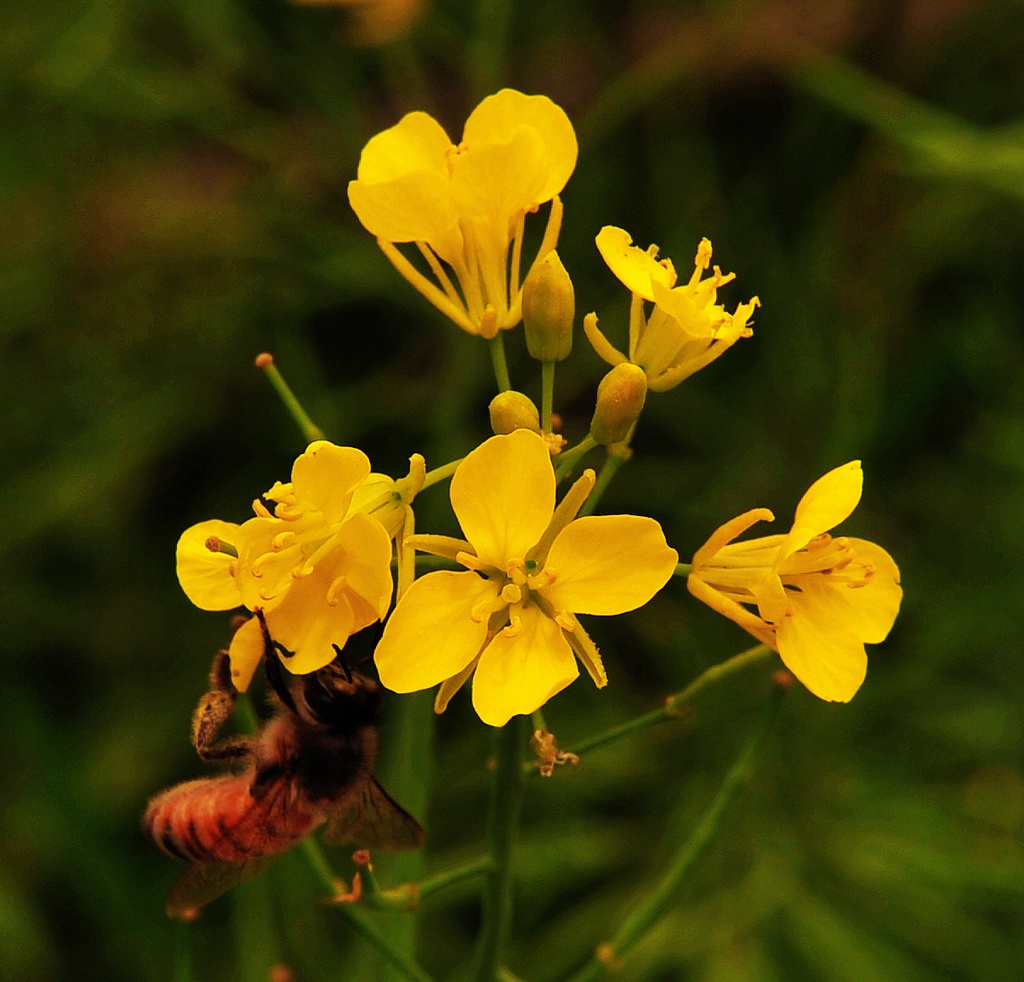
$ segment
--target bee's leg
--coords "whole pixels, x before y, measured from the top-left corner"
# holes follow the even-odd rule
[[[264,668],[267,681],[273,691],[283,704],[293,712],[297,712],[293,698],[285,681],[282,672],[282,668],[278,654],[279,650],[290,656],[294,654],[272,639],[262,610],[257,609],[256,616],[260,624],[264,639]]]
[[[220,650],[215,657],[210,671],[210,690],[202,696],[193,715],[191,733],[192,742],[201,759],[208,761],[236,759],[250,756],[252,752],[252,738],[244,736],[234,737],[215,744],[214,740],[225,722],[233,711],[239,693],[231,680],[229,656],[226,650]]]

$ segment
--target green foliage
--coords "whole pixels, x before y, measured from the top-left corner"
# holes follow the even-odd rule
[[[7,753],[0,784],[0,979],[119,982],[192,978],[261,980],[281,960],[302,980],[380,979],[378,958],[336,911],[311,901],[320,888],[297,851],[208,910],[192,930],[165,921],[162,901],[177,870],[137,830],[149,794],[203,770],[187,745],[188,718],[229,623],[191,608],[174,581],[173,546],[184,527],[213,516],[240,521],[253,494],[285,476],[302,441],[251,360],[267,349],[328,438],[365,447],[377,469],[404,475],[412,451],[436,466],[463,454],[485,431],[492,386],[487,351],[428,309],[381,256],[348,209],[344,195],[365,139],[411,109],[431,109],[455,134],[477,97],[503,83],[552,96],[579,126],[582,160],[567,189],[560,256],[574,278],[578,312],[600,309],[602,330],[626,332],[621,290],[592,247],[601,224],[619,224],[678,259],[707,234],[724,269],[740,274],[725,303],[760,295],[754,337],[674,391],[648,398],[631,461],[608,488],[601,510],[654,514],[685,558],[723,520],[760,504],[786,516],[810,481],[846,459],[864,459],[866,493],[849,532],[883,543],[901,565],[906,601],[890,640],[872,651],[867,683],[849,707],[822,704],[800,689],[791,694],[723,834],[695,865],[673,908],[634,951],[620,977],[638,980],[1019,980],[1024,921],[1024,797],[1020,597],[1024,594],[1024,137],[1023,8],[1014,2],[947,5],[925,24],[918,5],[867,5],[829,23],[785,2],[469,5],[437,0],[410,38],[380,50],[348,48],[338,10],[245,0],[75,1],[5,7],[0,15],[0,73],[5,135],[0,151],[0,296],[5,599],[0,609]],[[765,674],[750,673],[706,696],[688,719],[636,734],[528,786],[517,871],[514,972],[530,982],[565,977],[607,939],[706,811],[765,702]],[[545,709],[562,747],[644,712],[750,640],[687,596],[678,582],[643,611],[593,628],[612,681],[602,693],[581,681]],[[424,801],[428,873],[479,855],[487,784],[485,731],[459,696],[438,724],[433,788],[400,794],[423,774],[407,761],[384,761],[403,801]],[[419,960],[438,978],[465,962],[479,922],[474,885],[462,883],[423,902]],[[555,406],[573,443],[585,434],[602,365],[577,333],[574,356],[557,369]],[[512,384],[540,402],[539,374],[515,331],[506,342]],[[423,493],[421,528],[452,522],[443,493]],[[379,876],[393,884],[423,871],[381,860]],[[424,731],[416,706],[383,734]],[[376,922],[397,937],[412,931],[391,913]]]

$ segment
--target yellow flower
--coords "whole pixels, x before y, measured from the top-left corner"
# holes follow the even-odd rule
[[[352,634],[385,616],[392,596],[391,540],[403,526],[405,508],[417,488],[413,474],[403,483],[370,471],[369,459],[359,450],[317,440],[295,461],[290,484],[277,483],[263,496],[275,506],[272,514],[260,499],[253,503],[255,517],[240,525],[216,520],[199,523],[184,532],[177,545],[177,573],[187,597],[204,610],[226,610],[240,606],[263,611],[272,637],[289,653],[281,659],[292,672],[304,675],[328,664]],[[258,622],[252,618],[235,633],[229,650],[235,687],[246,690],[263,654],[263,639]]]
[[[575,166],[578,142],[566,113],[545,96],[528,96],[510,88],[484,99],[467,120],[461,144],[454,146],[442,126],[425,112],[411,112],[391,128],[373,137],[362,151],[356,180],[349,183],[348,196],[354,212],[401,274],[434,305],[466,331],[491,339],[521,320],[520,259],[526,214],[552,200],[547,229],[537,255],[543,258],[557,244],[561,215],[560,194]],[[432,282],[396,248],[395,243],[416,243],[437,282]],[[458,290],[445,271],[442,262],[454,272]]]
[[[778,652],[786,667],[814,694],[823,700],[848,702],[865,679],[867,659],[863,643],[879,643],[889,634],[902,598],[897,565],[885,550],[874,543],[854,538],[829,536],[828,531],[851,515],[861,496],[863,478],[860,461],[853,461],[829,472],[811,486],[798,504],[791,532],[739,542],[732,541],[758,521],[774,521],[772,513],[764,508],[751,510],[720,527],[694,555],[687,586],[692,594]],[[760,616],[746,608],[756,607]]]
[[[756,296],[729,315],[716,301],[718,288],[734,279],[736,274],[723,274],[717,265],[709,278],[700,278],[710,264],[712,246],[706,238],[701,241],[695,259],[695,269],[687,285],[676,286],[676,273],[670,260],[657,260],[657,246],[651,246],[646,252],[633,245],[631,237],[621,229],[606,225],[596,237],[597,247],[611,270],[632,292],[628,357],[610,344],[597,327],[597,315],[592,313],[584,319],[584,329],[598,355],[613,366],[629,361],[644,369],[651,391],[664,391],[675,386],[720,356],[740,338],[753,335],[747,323],[759,301]],[[644,300],[654,305],[649,319],[644,315]]]
[[[440,712],[464,681],[473,673],[473,704],[483,722],[501,727],[514,715],[533,712],[578,677],[577,657],[600,688],[608,682],[600,656],[575,614],[616,615],[642,606],[667,582],[676,567],[677,555],[666,543],[660,526],[653,519],[627,515],[574,518],[594,484],[593,471],[586,472],[555,509],[555,478],[547,446],[540,436],[525,429],[491,438],[467,456],[451,481],[450,500],[467,540],[415,535],[406,544],[457,560],[467,571],[436,571],[416,580],[394,609],[374,655],[383,685],[396,692],[418,691],[443,682],[434,707]]]

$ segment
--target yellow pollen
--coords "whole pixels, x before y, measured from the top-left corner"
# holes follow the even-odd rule
[[[522,625],[521,617],[516,612],[510,615],[509,624],[502,629],[502,634],[506,637],[514,637],[521,631]]]
[[[314,568],[312,566],[300,565],[293,568],[291,573],[292,578],[296,580],[304,578],[310,575],[314,572]]]
[[[255,499],[252,504],[253,510],[257,517],[268,518],[274,517],[261,500]]]

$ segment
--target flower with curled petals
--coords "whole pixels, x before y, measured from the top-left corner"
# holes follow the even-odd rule
[[[584,329],[597,354],[613,366],[626,362],[638,365],[647,374],[649,390],[664,391],[672,388],[720,356],[740,338],[752,336],[747,323],[759,302],[756,296],[730,314],[717,301],[717,288],[734,280],[735,274],[723,274],[718,266],[713,267],[712,276],[701,278],[710,265],[712,246],[705,237],[698,246],[693,274],[686,284],[677,287],[675,270],[670,260],[658,260],[656,245],[645,251],[633,245],[630,236],[622,229],[606,225],[596,238],[598,248],[610,269],[633,294],[630,316],[628,356],[614,347],[598,328],[597,314],[591,313],[584,319]],[[650,316],[645,316],[644,301],[654,303]]]
[[[177,545],[177,576],[188,598],[203,610],[227,610],[241,606],[262,611],[287,668],[295,674],[307,674],[329,663],[353,633],[384,617],[392,599],[391,540],[403,526],[404,512],[422,481],[422,457],[414,457],[410,477],[397,482],[384,475],[370,473],[369,459],[359,450],[317,440],[294,461],[290,483],[277,482],[263,497],[273,504],[273,512],[259,499],[252,504],[256,516],[239,525],[217,520],[199,523],[184,531]],[[240,691],[247,689],[264,651],[264,641],[257,619],[250,619],[234,634],[229,650],[233,682]]]
[[[778,652],[785,665],[811,692],[823,700],[848,702],[865,679],[867,660],[864,644],[884,641],[896,617],[902,597],[899,570],[890,555],[878,545],[861,539],[829,536],[829,530],[847,518],[860,500],[863,478],[860,461],[850,462],[829,472],[810,487],[798,505],[790,533],[737,542],[733,540],[757,522],[775,518],[768,509],[754,509],[721,526],[695,554],[688,580],[689,592]]]
[[[482,101],[467,119],[461,143],[454,145],[441,125],[425,112],[410,112],[391,128],[373,136],[362,151],[356,179],[348,184],[348,199],[357,216],[401,274],[437,308],[467,332],[489,339],[521,320],[520,259],[526,216],[545,202],[552,201],[547,229],[537,255],[544,258],[556,245],[562,216],[559,195],[576,165],[577,143],[573,127],[563,110],[545,96],[530,96],[505,88]],[[431,280],[397,248],[396,243],[415,243],[435,278]],[[456,288],[442,263],[455,274]]]
[[[440,712],[472,673],[473,706],[484,723],[501,727],[514,715],[531,713],[578,677],[578,658],[600,688],[608,681],[599,653],[577,618],[577,614],[617,615],[644,605],[668,580],[677,566],[677,553],[667,545],[659,524],[651,518],[625,515],[574,518],[595,483],[593,471],[586,472],[555,508],[555,477],[545,441],[532,431],[519,430],[489,439],[466,457],[451,480],[450,499],[466,540],[430,535],[412,535],[406,545],[456,560],[466,571],[436,571],[417,579],[396,605],[374,654],[382,685],[396,692],[417,691],[441,684],[434,707]]]

